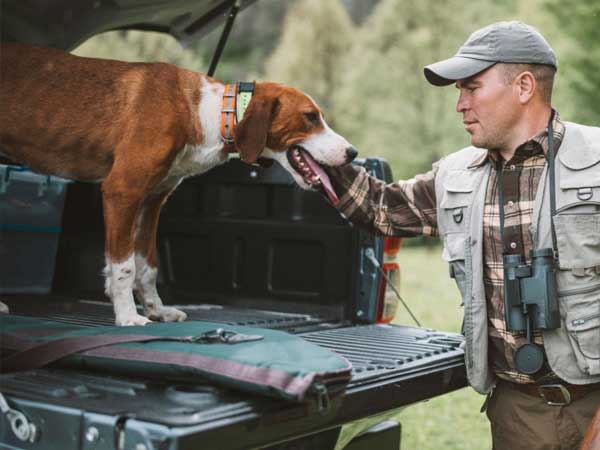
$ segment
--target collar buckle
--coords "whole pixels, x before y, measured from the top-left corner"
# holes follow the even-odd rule
[[[234,129],[237,124],[242,118],[254,92],[255,82],[239,82],[235,84],[225,84],[224,91],[222,98],[221,119],[221,139],[224,144],[224,151],[231,152],[235,151]]]

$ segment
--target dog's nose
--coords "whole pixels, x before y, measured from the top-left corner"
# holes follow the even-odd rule
[[[353,146],[350,146],[346,148],[346,162],[351,162],[356,158],[358,154],[358,150]]]

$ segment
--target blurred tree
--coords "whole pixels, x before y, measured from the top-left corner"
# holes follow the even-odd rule
[[[197,53],[184,48],[170,35],[159,33],[136,31],[112,31],[95,36],[84,43],[73,51],[75,55],[143,62],[160,61],[175,64],[181,67],[197,71],[204,68],[205,64]]]
[[[380,0],[342,0],[343,5],[345,6],[349,14],[353,20],[355,24],[362,24],[368,17],[376,5]]]
[[[586,124],[598,126],[600,122],[600,72],[597,67],[600,60],[600,2],[596,0],[546,0],[546,6],[556,20],[556,28],[562,30],[562,39],[567,40],[564,50],[559,56],[559,77],[563,78],[567,89],[568,100],[571,105],[569,118]]]
[[[568,120],[577,120],[578,105],[577,96],[570,83],[571,72],[565,63],[573,52],[577,50],[577,43],[560,24],[557,19],[550,11],[548,7],[549,0],[529,0],[525,2],[520,2],[516,7],[515,17],[537,28],[553,48],[557,56],[559,68],[555,81],[552,104],[560,113],[562,118]]]
[[[293,4],[285,19],[280,43],[265,64],[265,78],[270,80],[288,84],[310,94],[325,112],[329,113],[334,93],[339,87],[341,74],[346,70],[341,59],[350,49],[351,38],[354,28],[351,19],[339,0],[301,0]],[[332,118],[327,121],[332,124]]]
[[[432,162],[469,144],[468,136],[463,129],[460,116],[455,112],[456,91],[453,87],[439,88],[428,85],[423,75],[423,66],[450,57],[474,30],[495,21],[508,18],[513,1],[495,2],[491,0],[472,2],[466,8],[464,0],[447,0],[441,8],[439,1],[382,0],[356,35],[352,48],[340,65],[343,75],[341,85],[335,90],[333,109],[340,132],[359,148],[362,156],[377,155],[385,157],[392,165],[396,178],[407,178],[429,169]]]

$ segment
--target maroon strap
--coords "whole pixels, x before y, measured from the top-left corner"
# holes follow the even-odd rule
[[[0,363],[0,373],[38,369],[50,364],[70,355],[102,347],[124,343],[159,341],[170,341],[193,342],[193,336],[172,337],[145,335],[101,335],[99,336],[75,336],[32,345],[19,352],[1,360]]]

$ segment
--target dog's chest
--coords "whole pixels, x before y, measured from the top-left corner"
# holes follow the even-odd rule
[[[203,136],[203,142],[198,145],[187,145],[179,151],[170,168],[163,184],[175,186],[184,178],[204,173],[227,160],[229,155],[223,150],[223,143],[220,137],[220,105],[223,93],[223,86],[219,83],[212,83],[202,79],[200,89],[200,101],[197,106],[199,121]]]
[[[187,145],[178,153],[171,166],[162,185],[171,186],[176,186],[183,179],[190,176],[203,174],[214,167],[227,161],[228,155],[223,149],[223,145],[219,144],[212,147]]]

